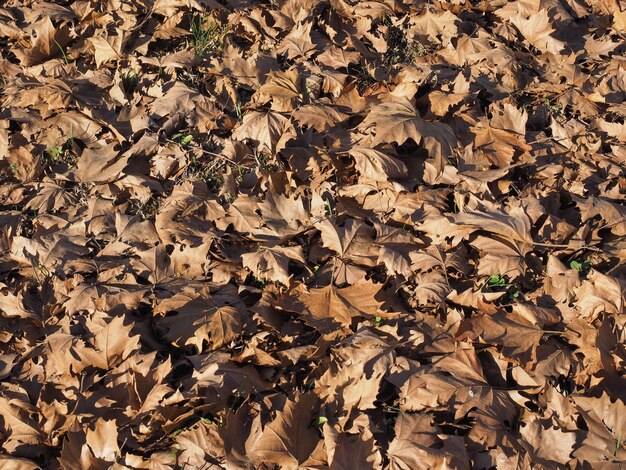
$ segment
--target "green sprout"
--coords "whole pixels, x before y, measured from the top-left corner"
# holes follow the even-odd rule
[[[192,134],[187,134],[177,133],[172,136],[172,140],[176,141],[176,142],[180,143],[181,146],[186,147],[192,142],[193,138]]]
[[[54,43],[56,44],[60,51],[63,57],[64,61],[64,62],[67,66],[69,63],[68,58],[62,46],[53,38]]]
[[[55,147],[51,147],[48,149],[48,153],[53,161],[55,161],[62,157],[64,153],[64,150],[63,145],[60,145]]]
[[[487,288],[494,288],[498,289],[501,288],[506,289],[509,299],[512,302],[519,298],[523,294],[516,283],[509,283],[505,276],[501,276],[500,274],[495,274],[490,276],[480,289],[484,291]]]
[[[570,267],[581,273],[585,272],[589,270],[591,266],[591,262],[588,259],[581,262],[575,260],[570,262]]]
[[[204,57],[214,53],[222,49],[223,39],[229,29],[228,25],[223,25],[212,20],[206,21],[203,17],[196,15],[190,19],[190,31],[192,35],[192,39],[191,43],[199,57]]]
[[[123,86],[126,93],[131,94],[137,89],[138,83],[138,74],[136,69],[131,72],[130,71],[124,72],[120,72],[121,77]]]

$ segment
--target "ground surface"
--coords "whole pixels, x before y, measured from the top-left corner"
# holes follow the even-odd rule
[[[370,468],[571,468],[618,469],[626,457],[625,240],[626,76],[626,4],[614,0],[434,1],[272,0],[268,2],[193,0],[43,2],[8,0],[0,10],[1,80],[0,159],[0,467],[25,470],[42,466],[49,469]]]

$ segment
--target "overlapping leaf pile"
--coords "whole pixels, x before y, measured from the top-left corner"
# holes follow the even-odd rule
[[[0,466],[10,468],[303,468],[620,468],[626,458],[626,329],[626,205],[626,121],[626,3],[616,0],[433,1],[283,0],[260,2],[241,0],[80,0],[65,2],[8,0],[0,10],[2,105],[0,113],[0,331]]]

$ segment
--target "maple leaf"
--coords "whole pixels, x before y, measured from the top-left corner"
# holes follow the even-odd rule
[[[506,239],[513,240],[529,244],[533,244],[533,240],[531,234],[531,223],[524,209],[520,207],[511,207],[508,214],[497,212],[486,212],[474,211],[452,215],[450,218],[454,223],[461,227],[472,227],[472,230],[481,230],[499,235]]]
[[[252,271],[257,278],[276,281],[286,285],[289,283],[289,275],[288,270],[290,262],[299,262],[306,267],[306,261],[303,257],[303,252],[301,247],[281,247],[262,247],[255,253],[247,253],[242,255],[242,259],[243,265]]]
[[[431,468],[443,468],[448,467],[469,468],[468,457],[464,448],[455,445],[453,437],[448,436],[444,438],[438,426],[433,423],[435,417],[429,413],[411,414],[401,413],[395,424],[395,438],[390,442],[388,454],[390,459],[390,468],[397,470],[412,468],[417,468],[426,464]]]
[[[124,325],[124,317],[115,317],[108,321],[105,315],[100,314],[95,316],[86,324],[87,328],[93,336],[92,342],[93,348],[85,348],[80,350],[79,354],[86,363],[105,370],[111,369],[120,362],[125,359],[139,348],[139,336],[130,336],[133,325]]]
[[[306,126],[314,129],[320,132],[333,127],[347,119],[348,115],[341,111],[337,108],[323,104],[317,104],[315,105],[306,105],[298,107],[292,114],[293,118],[302,126]]]
[[[66,25],[62,26],[57,29],[54,26],[49,16],[45,16],[36,23],[32,24],[34,33],[31,37],[31,43],[30,48],[16,48],[13,52],[23,65],[30,66],[37,64],[56,56],[61,56],[65,53],[63,49],[71,38],[70,31]]]
[[[241,141],[250,140],[258,147],[261,152],[267,152],[272,155],[283,148],[287,140],[292,137],[292,126],[289,119],[274,111],[262,112],[253,111],[245,114],[242,124],[233,131],[233,139]]]
[[[31,446],[35,447],[43,442],[43,438],[36,422],[37,412],[35,407],[31,405],[25,392],[19,387],[14,386],[8,388],[4,386],[0,399],[0,409],[3,419],[0,425],[0,429],[3,435],[3,442],[2,446],[5,451],[13,453],[21,447],[26,446]]]
[[[588,430],[582,446],[573,453],[583,459],[599,462],[604,460],[623,459],[625,451],[622,445],[623,439],[622,434],[626,428],[626,408],[620,400],[612,401],[608,394],[604,393],[599,399],[585,396],[575,396],[574,401],[581,415],[586,422]]]
[[[531,245],[517,241],[508,241],[497,236],[491,237],[478,236],[471,244],[481,252],[481,257],[479,262],[478,271],[478,276],[489,276],[495,273],[509,276],[510,279],[514,279],[525,274],[527,266],[525,257],[532,249]]]
[[[272,100],[272,110],[280,112],[290,112],[294,110],[301,99],[301,94],[300,87],[301,77],[297,70],[291,70],[284,72],[270,72],[266,81],[259,89],[257,93],[260,99]]]
[[[89,41],[92,45],[94,49],[94,57],[98,68],[103,64],[112,60],[118,59],[122,57],[122,52],[125,42],[124,34],[119,34],[117,35],[111,35],[107,37],[95,37],[89,38]]]
[[[387,375],[395,357],[395,353],[388,343],[387,343],[374,332],[363,327],[336,346],[336,357],[331,366],[317,382],[317,388],[320,396],[329,405],[336,404],[347,411],[348,416],[353,414],[355,410],[375,409],[382,382]]]
[[[572,196],[581,213],[582,223],[586,222],[600,215],[601,219],[606,225],[615,235],[620,236],[626,235],[626,209],[622,206],[611,202],[602,198],[593,196],[584,199],[576,196]]]
[[[296,469],[306,465],[307,460],[311,457],[320,441],[317,430],[311,425],[317,402],[315,395],[311,394],[304,394],[295,397],[295,400],[288,400],[282,409],[278,410],[274,419],[264,426],[258,428],[257,432],[251,435],[245,445],[252,462],[277,464],[286,469]]]
[[[576,441],[576,433],[565,430],[553,425],[551,420],[544,420],[535,417],[520,430],[520,434],[531,444],[533,451],[533,460],[548,466],[557,463],[567,462],[570,458],[570,455]]]
[[[354,318],[363,317],[373,317],[377,315],[379,309],[383,302],[375,299],[376,295],[380,292],[382,286],[363,279],[346,288],[338,288],[331,284],[324,287],[307,290],[304,286],[300,285],[285,298],[280,302],[281,307],[287,310],[297,312],[302,315],[304,319],[316,327],[325,330],[332,329],[338,324],[347,327],[351,325]]]
[[[358,148],[354,148],[350,150],[350,154],[355,160],[357,170],[365,177],[380,181],[386,181],[391,178],[400,178],[407,175],[408,171],[404,163],[397,159],[374,149]]]
[[[467,322],[465,327],[462,327],[462,331],[467,331],[470,336],[475,337],[479,336],[488,342],[503,345],[503,353],[506,357],[515,358],[522,358],[527,364],[535,361],[536,355],[536,349],[540,341],[546,333],[541,327],[534,324],[523,316],[516,314],[509,314],[499,311],[493,315],[483,314]]]
[[[378,256],[377,248],[372,244],[373,236],[373,230],[365,224],[349,218],[341,228],[326,219],[314,225],[321,233],[323,245],[337,253],[338,257],[334,267],[335,277],[336,282],[353,284],[364,277],[364,271],[357,265],[371,266],[375,265],[374,258]]]
[[[554,28],[550,22],[547,10],[543,9],[526,18],[518,16],[511,17],[510,21],[517,27],[528,42],[542,51],[557,55],[563,50],[564,44],[560,41],[554,38],[551,34],[554,32]]]
[[[423,142],[430,155],[440,166],[452,153],[457,144],[457,139],[452,130],[447,124],[436,122],[429,122],[421,118],[417,110],[410,101],[405,99],[392,103],[384,103],[373,107],[361,125],[364,129],[375,128],[375,135],[372,139],[373,145],[396,142],[403,145],[410,137],[417,143]]]
[[[415,287],[411,289],[412,295],[418,305],[439,305],[445,302],[445,299],[450,290],[448,282],[444,274],[439,271],[433,271],[429,273],[419,274],[415,276]]]
[[[325,444],[329,447],[328,451],[330,464],[331,468],[351,468],[354,464],[360,468],[380,468],[382,465],[382,458],[374,440],[372,433],[367,429],[363,429],[361,433],[357,434],[338,433],[325,423],[324,430]]]
[[[431,41],[442,43],[445,47],[452,38],[457,36],[458,28],[455,23],[459,20],[451,11],[436,12],[429,7],[424,13],[411,19],[409,33],[413,36],[418,36],[425,37]]]
[[[593,269],[588,275],[586,280],[575,290],[578,300],[576,304],[577,308],[583,317],[594,319],[602,312],[617,314],[622,312],[626,304],[626,283],[621,280],[601,273]]]
[[[86,441],[92,453],[96,458],[111,462],[115,461],[119,452],[117,425],[114,420],[110,420],[98,419],[95,424],[94,429],[88,429],[86,433]]]
[[[488,158],[492,158],[488,154],[495,153],[495,164],[500,168],[510,165],[517,151],[526,152],[532,148],[525,143],[526,126],[528,115],[514,106],[508,103],[498,103],[498,106],[493,105],[490,109],[492,113],[492,117],[488,122],[480,121],[476,126],[472,127],[472,132],[476,133],[475,145],[487,152]]]
[[[166,315],[157,319],[158,325],[165,330],[165,337],[171,342],[179,347],[194,346],[200,353],[205,349],[204,342],[208,343],[210,349],[216,349],[238,337],[241,332],[242,314],[241,302],[231,287],[227,285],[202,284],[196,288],[192,285],[183,287],[172,296],[161,300],[153,311],[157,315]]]
[[[215,1],[108,2],[117,8],[93,8],[97,2],[12,1],[0,6],[0,35],[3,49],[0,130],[0,468],[106,469],[111,468],[390,468],[617,468],[625,458],[623,389],[626,232],[624,193],[626,73],[621,55],[626,16],[618,0],[435,2],[426,6],[404,1]],[[214,47],[200,58],[195,49],[204,40]]]

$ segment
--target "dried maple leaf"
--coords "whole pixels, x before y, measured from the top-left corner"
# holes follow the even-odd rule
[[[18,386],[14,386],[4,387],[0,396],[0,412],[3,418],[0,427],[3,437],[2,447],[6,452],[13,453],[21,448],[32,447],[34,451],[37,446],[43,443],[43,439],[36,420],[37,416],[37,409],[31,404],[25,391]]]
[[[98,419],[95,424],[94,429],[89,428],[86,432],[86,442],[95,458],[111,462],[115,462],[119,453],[117,423],[113,420]]]
[[[182,450],[178,458],[190,465],[200,468],[210,465],[214,465],[223,464],[226,456],[223,439],[219,436],[216,424],[211,424],[201,421],[190,429],[186,429],[176,436],[176,443]]]
[[[264,112],[254,111],[250,111],[244,115],[242,124],[234,130],[232,135],[234,139],[239,141],[250,140],[257,146],[260,152],[266,152],[272,155],[284,148],[286,143],[293,135],[292,125],[289,119],[279,113],[271,111]]]
[[[573,197],[581,213],[582,222],[585,223],[599,216],[601,217],[601,223],[611,230],[615,235],[620,236],[626,235],[626,208],[599,197],[592,196],[583,199],[575,195]]]
[[[443,305],[447,296],[450,291],[450,287],[445,274],[440,271],[434,271],[426,273],[415,275],[415,287],[410,289],[411,298],[416,304],[422,306],[431,305]]]
[[[557,426],[553,426],[553,422],[548,419],[541,419],[537,417],[533,417],[520,429],[520,433],[530,445],[531,452],[533,455],[533,461],[545,466],[550,466],[567,463],[571,459],[570,455],[576,442],[576,433],[568,431]]]
[[[276,410],[276,417],[267,424],[262,424],[258,414],[254,431],[246,443],[246,449],[251,460],[257,464],[266,463],[278,465],[285,469],[295,469],[309,466],[308,462],[314,459],[315,450],[321,443],[318,432],[312,425],[318,401],[313,394],[296,395],[295,400],[287,400],[282,409]]]
[[[316,382],[316,389],[321,397],[330,406],[336,406],[346,411],[348,418],[363,410],[375,409],[382,382],[388,373],[395,358],[395,353],[389,344],[372,331],[362,327],[356,333],[337,345],[335,349],[336,355],[335,359],[324,375]]]
[[[256,253],[247,253],[242,255],[242,260],[244,267],[248,268],[257,278],[270,280],[280,282],[286,286],[289,282],[289,262],[298,262],[306,267],[306,261],[303,257],[303,252],[302,247],[297,246],[291,247],[261,247]]]
[[[573,400],[581,415],[587,424],[587,431],[581,447],[575,450],[573,454],[581,460],[598,463],[609,460],[624,460],[626,452],[622,444],[624,440],[623,434],[626,430],[626,408],[620,400],[612,401],[605,392],[601,397],[595,398],[584,396],[574,396]]]
[[[124,326],[124,317],[115,317],[109,320],[102,313],[95,316],[86,323],[87,328],[93,337],[91,341],[93,348],[84,348],[79,351],[81,358],[88,364],[106,370],[111,369],[139,349],[139,336],[129,336],[133,326],[132,324]]]
[[[603,312],[611,314],[618,314],[623,313],[626,303],[626,283],[622,280],[603,274],[593,269],[586,278],[575,291],[577,299],[576,308],[584,318],[591,319],[595,319]]]
[[[204,342],[209,343],[209,349],[216,349],[238,337],[241,332],[242,324],[242,304],[233,287],[228,285],[206,284],[195,285],[191,284],[183,287],[171,296],[164,298],[159,302],[154,310],[155,315],[165,315],[157,319],[157,324],[165,330],[164,336],[172,343],[179,347],[194,346],[200,353],[205,349]]]
[[[417,110],[410,101],[405,99],[390,103],[383,103],[373,107],[361,125],[363,129],[373,128],[376,134],[372,139],[372,144],[377,145],[381,143],[394,143],[402,144],[410,138],[417,143],[423,142],[430,155],[437,163],[437,167],[443,167],[443,163],[452,153],[457,144],[457,139],[451,128],[447,124],[436,122],[429,122],[421,118]]]
[[[459,20],[451,11],[436,12],[433,8],[427,8],[423,14],[411,18],[410,24],[409,35],[414,38],[417,37],[424,37],[433,42],[443,44],[444,46],[448,45],[451,39],[457,36],[458,32],[458,28],[455,23]]]
[[[506,357],[520,360],[527,364],[532,364],[536,357],[536,349],[546,332],[541,327],[534,324],[522,316],[514,313],[509,315],[501,310],[492,315],[483,314],[469,320],[461,328],[461,333],[470,337],[480,337],[487,342],[504,346],[502,352]]]
[[[531,223],[524,209],[516,206],[510,208],[508,213],[474,211],[463,213],[453,214],[450,218],[456,225],[464,229],[470,226],[472,231],[480,230],[496,234],[502,236],[504,240],[508,239],[532,245],[533,241],[531,234]]]
[[[492,118],[488,121],[481,121],[471,129],[476,134],[475,145],[485,151],[488,158],[499,168],[503,168],[511,164],[517,151],[522,152],[528,151],[532,148],[525,143],[526,125],[528,115],[524,112],[519,110],[514,106],[508,103],[498,103],[499,106],[491,106]]]
[[[551,35],[555,30],[550,21],[547,10],[543,9],[531,15],[526,18],[518,16],[511,17],[510,20],[519,30],[527,41],[533,46],[542,51],[557,55],[563,50],[564,44]]]
[[[106,37],[95,37],[89,38],[89,41],[92,45],[94,49],[94,56],[96,64],[98,68],[103,64],[113,60],[118,60],[122,58],[122,50],[126,41],[125,34],[117,34],[115,35],[109,35]]]
[[[348,115],[336,108],[323,104],[318,104],[314,105],[306,105],[298,107],[292,114],[293,118],[302,126],[306,126],[314,129],[320,132],[333,127],[347,119]]]
[[[371,318],[376,316],[383,302],[375,299],[383,285],[378,285],[364,279],[361,279],[350,286],[343,288],[338,288],[331,284],[321,288],[314,288],[307,290],[302,284],[290,292],[289,296],[282,299],[280,305],[283,309],[301,314],[304,320],[311,323],[315,327],[325,331],[334,330],[338,324],[349,328],[354,318],[365,317]]]
[[[302,99],[301,94],[301,77],[296,68],[285,72],[270,72],[265,83],[258,90],[258,96],[260,100],[272,101],[271,109],[278,112],[290,112],[294,110]]]
[[[29,48],[17,48],[12,51],[24,66],[31,66],[37,64],[56,56],[61,56],[65,53],[64,48],[70,40],[71,37],[69,28],[65,25],[58,28],[55,28],[49,16],[45,16],[39,21],[31,25],[33,29],[34,33],[31,37],[31,44]]]
[[[527,265],[525,257],[532,249],[532,245],[514,240],[507,240],[497,236],[491,237],[478,236],[471,244],[481,252],[481,256],[478,267],[478,275],[488,277],[494,274],[506,275],[512,280],[526,273]]]
[[[374,149],[360,148],[354,148],[349,151],[351,156],[355,159],[357,169],[362,176],[375,180],[382,181],[386,181],[393,178],[400,178],[408,175],[408,170],[403,162],[393,157]]]
[[[341,228],[327,219],[314,225],[321,233],[323,246],[335,251],[338,256],[334,262],[333,267],[336,282],[353,284],[364,277],[364,270],[358,266],[373,266],[378,255],[378,249],[373,243],[374,233],[373,229],[364,223],[349,218]]]
[[[443,437],[440,428],[433,423],[435,417],[430,413],[410,414],[402,413],[398,417],[394,427],[395,435],[389,446],[388,454],[390,459],[390,468],[394,470],[404,470],[421,467],[426,465],[430,468],[444,468],[448,467],[461,468],[470,468],[467,453],[462,442],[456,442],[456,438],[452,436]]]
[[[327,450],[329,456],[330,468],[353,468],[353,466],[360,468],[382,468],[382,459],[380,451],[377,447],[371,431],[365,427],[359,434],[353,434],[339,433],[326,424],[324,426],[324,440]]]

